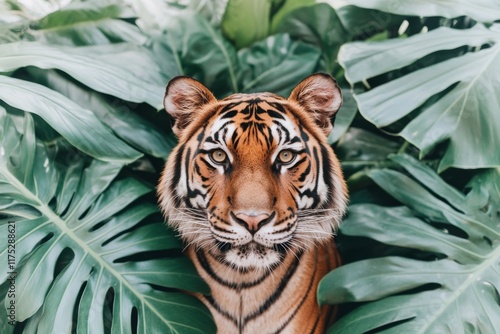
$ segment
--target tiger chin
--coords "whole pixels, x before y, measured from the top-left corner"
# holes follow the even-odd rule
[[[180,140],[168,159],[158,187],[159,203],[169,225],[176,229],[186,246],[185,252],[210,288],[210,295],[196,295],[210,310],[220,333],[323,333],[334,317],[335,309],[327,305],[319,306],[316,297],[316,289],[321,278],[341,263],[333,239],[333,234],[345,211],[347,199],[347,190],[339,162],[326,140],[333,126],[331,121],[342,104],[341,91],[332,77],[326,74],[315,74],[306,78],[295,87],[288,99],[269,93],[235,94],[218,101],[202,83],[187,77],[177,77],[169,82],[164,99],[165,110],[174,120],[173,131]]]

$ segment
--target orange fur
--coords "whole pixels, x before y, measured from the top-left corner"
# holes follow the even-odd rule
[[[267,93],[233,95],[218,102],[200,82],[185,77],[174,79],[167,88],[165,107],[176,122],[174,129],[180,140],[168,160],[158,187],[160,205],[171,226],[177,229],[186,246],[186,253],[211,289],[210,296],[197,295],[211,311],[220,333],[322,333],[333,318],[334,308],[327,306],[319,307],[316,297],[316,289],[322,277],[340,264],[340,258],[333,241],[332,235],[345,209],[347,197],[340,164],[325,140],[331,127],[330,118],[341,107],[340,93],[333,79],[326,75],[316,75],[307,78],[294,89],[289,100]],[[280,161],[282,151],[291,161]]]

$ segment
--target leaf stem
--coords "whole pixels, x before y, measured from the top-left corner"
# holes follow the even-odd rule
[[[409,148],[410,144],[409,142],[405,140],[399,149],[397,153],[398,154],[400,154],[405,153],[408,148]]]

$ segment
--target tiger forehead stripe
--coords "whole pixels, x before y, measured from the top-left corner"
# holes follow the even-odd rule
[[[236,116],[241,112],[247,120],[253,118],[260,120],[259,115],[265,112],[267,112],[271,117],[283,119],[285,118],[280,114],[286,114],[286,111],[279,100],[275,101],[271,101],[263,100],[260,96],[255,98],[247,99],[236,102],[229,103],[225,106],[219,111],[218,116],[221,116],[221,119],[232,118]]]
[[[300,137],[297,137],[295,125],[287,111],[280,100],[270,101],[266,101],[259,97],[256,97],[235,102],[228,103],[221,108],[214,118],[212,124],[208,125],[209,132],[206,137],[205,142],[211,147],[210,143],[225,146],[230,143],[235,149],[240,145],[248,145],[254,142],[264,145],[268,149],[275,144],[280,145],[291,140],[300,141]]]

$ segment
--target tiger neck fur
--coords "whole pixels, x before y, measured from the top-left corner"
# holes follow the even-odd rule
[[[187,254],[194,263],[199,273],[209,286],[211,291],[210,295],[196,295],[210,310],[218,326],[218,334],[231,333],[323,333],[328,320],[332,317],[333,309],[328,306],[319,307],[316,297],[316,292],[320,279],[339,264],[340,260],[332,240],[330,244],[325,243],[314,248],[286,253],[281,261],[271,270],[261,270],[257,269],[241,270],[236,269],[220,261],[217,254],[204,249],[197,249],[193,246],[187,248]]]

